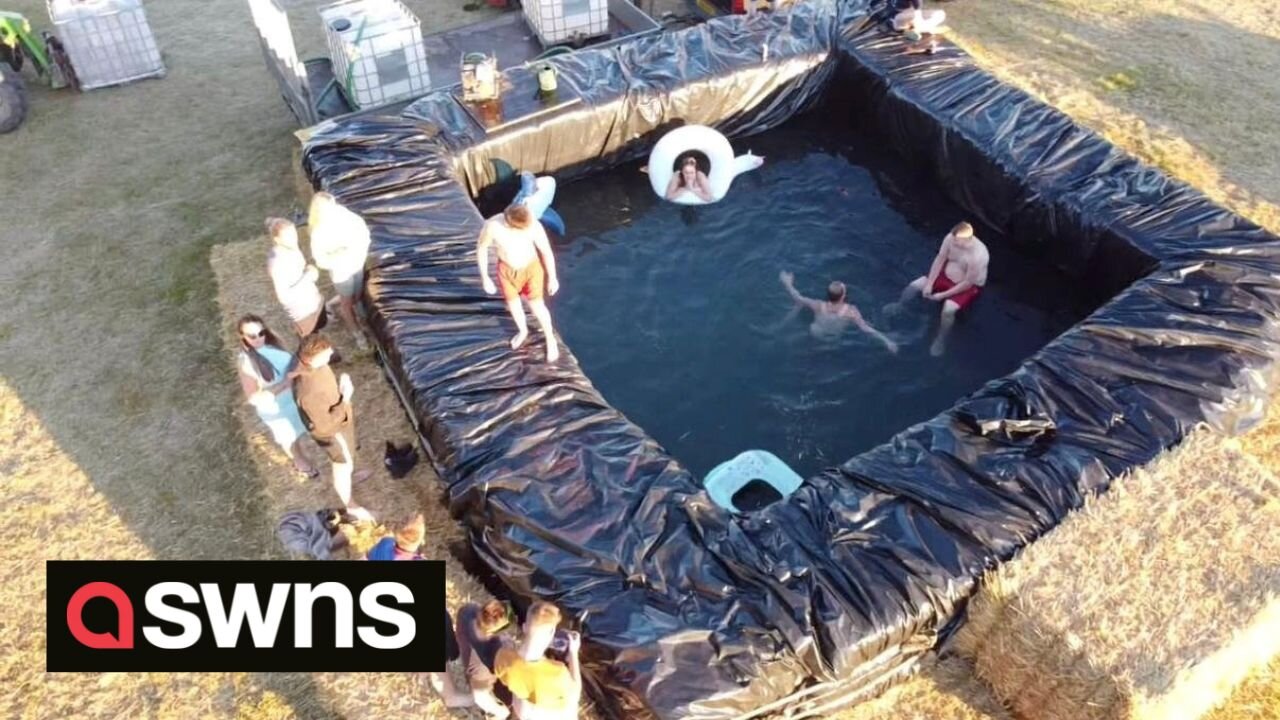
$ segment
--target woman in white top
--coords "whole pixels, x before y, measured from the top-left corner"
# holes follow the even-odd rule
[[[268,256],[268,270],[277,298],[293,323],[297,334],[303,338],[325,327],[327,318],[321,295],[317,285],[318,271],[315,266],[308,264],[299,247],[296,226],[291,222],[281,218],[268,218],[266,224],[272,247]]]
[[[241,349],[237,359],[237,367],[242,387],[248,401],[268,428],[275,442],[292,462],[296,470],[307,478],[317,478],[319,473],[307,460],[298,447],[298,440],[306,434],[295,400],[289,374],[296,362],[293,354],[284,349],[278,338],[266,326],[258,315],[245,315],[236,323]]]

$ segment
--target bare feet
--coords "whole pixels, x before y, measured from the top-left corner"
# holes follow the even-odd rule
[[[528,334],[527,330],[522,330],[513,337],[510,342],[511,348],[514,350],[520,348],[528,338]]]
[[[933,357],[940,357],[945,351],[945,342],[944,338],[939,337],[931,344],[930,353]]]
[[[554,339],[548,338],[546,349],[547,353],[547,361],[552,364],[558,360],[560,355],[558,346]]]
[[[346,507],[347,513],[351,515],[356,522],[367,522],[371,523],[375,522],[375,517],[369,510],[359,505],[351,504]]]
[[[891,317],[897,315],[901,310],[901,304],[894,302],[885,305],[882,310],[882,314],[886,317]]]

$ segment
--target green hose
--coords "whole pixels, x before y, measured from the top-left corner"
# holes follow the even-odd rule
[[[348,99],[353,107],[353,109],[359,109],[359,104],[355,97],[352,87],[354,72],[355,58],[349,57],[348,70],[345,85],[349,95]],[[358,53],[358,46],[362,39],[368,20],[368,16],[363,17],[352,46],[357,48]]]
[[[548,58],[570,53],[573,52],[572,48],[562,45],[558,45],[548,48],[534,58],[532,62],[536,62]]]

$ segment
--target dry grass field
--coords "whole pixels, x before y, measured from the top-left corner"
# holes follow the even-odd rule
[[[170,71],[164,79],[82,94],[35,89],[28,124],[0,140],[0,196],[9,217],[0,228],[0,288],[0,498],[9,509],[0,525],[0,718],[273,718],[452,717],[407,675],[167,674],[50,675],[43,672],[43,562],[51,558],[277,558],[274,523],[284,508],[332,503],[324,483],[301,484],[286,471],[241,403],[228,348],[229,319],[248,308],[271,314],[260,264],[262,218],[293,207],[292,120],[263,66],[246,7],[238,1],[150,0],[148,11]],[[1271,116],[1280,104],[1280,18],[1274,0],[1242,0],[1231,4],[1197,0],[966,0],[948,5],[955,37],[1003,77],[1046,98],[1125,147],[1280,231],[1280,135]],[[1004,718],[1004,714],[957,660],[949,659],[887,697],[838,716],[843,720]],[[457,530],[438,507],[427,471],[400,482],[379,476],[355,491],[390,520],[406,504],[427,508],[440,555]],[[367,460],[374,463],[382,439],[407,439],[408,427],[368,359],[354,361]],[[1280,718],[1280,668],[1248,682],[1213,720]],[[472,20],[459,0],[409,0],[430,31]],[[1280,423],[1272,423],[1245,440],[1245,449],[1273,468],[1280,467]],[[451,602],[483,594],[477,584],[455,568],[449,572]],[[3,5],[45,25],[44,2],[10,0]],[[309,12],[297,12],[298,35],[319,30]]]

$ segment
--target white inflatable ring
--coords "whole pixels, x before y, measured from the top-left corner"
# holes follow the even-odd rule
[[[749,153],[735,159],[730,142],[719,132],[709,127],[698,125],[689,125],[672,130],[661,138],[650,153],[648,164],[648,173],[653,191],[661,198],[666,199],[666,192],[672,177],[675,173],[675,162],[684,154],[695,151],[704,155],[710,163],[710,169],[707,174],[712,202],[719,201],[726,195],[733,180],[740,173],[760,167],[764,159]],[[672,202],[688,205],[699,205],[708,203],[686,188]]]

